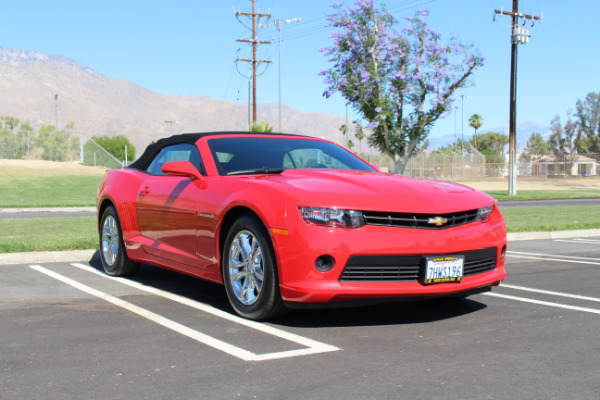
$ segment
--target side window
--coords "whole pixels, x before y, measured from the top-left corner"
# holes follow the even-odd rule
[[[157,175],[161,176],[165,174],[161,170],[164,164],[171,161],[189,161],[204,175],[204,170],[201,158],[198,150],[196,146],[189,144],[179,144],[166,147],[156,156],[147,169],[147,172],[153,175]]]

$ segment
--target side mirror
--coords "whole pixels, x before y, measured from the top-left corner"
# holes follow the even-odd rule
[[[187,177],[193,180],[198,179],[202,179],[201,173],[193,166],[191,162],[187,161],[170,161],[172,162],[167,162],[162,166],[161,171],[165,174],[170,176],[174,176]]]

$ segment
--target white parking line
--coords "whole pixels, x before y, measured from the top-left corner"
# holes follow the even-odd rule
[[[575,256],[566,256],[550,254],[528,253],[511,251],[507,253],[508,256],[516,258],[529,259],[549,261],[567,261],[572,263],[576,263],[596,265],[600,265],[600,258],[581,257]]]
[[[587,296],[577,295],[559,292],[545,290],[525,287],[506,284],[502,283],[500,287],[505,287],[511,289],[531,292],[534,293],[544,294],[575,299],[595,302],[600,302],[600,298],[589,297]]]
[[[573,240],[575,241],[590,242],[596,243],[600,243],[600,239],[581,238],[574,238]]]
[[[522,252],[512,251],[511,251],[507,253],[510,255],[518,254],[516,255],[527,255],[531,256],[552,257],[569,259],[588,260],[596,261],[600,261],[600,258],[594,257],[583,257],[567,255],[546,254]]]
[[[179,303],[213,315],[218,317],[279,338],[302,345],[303,346],[317,350],[316,352],[324,352],[341,350],[340,348],[326,344],[276,328],[254,321],[248,320],[228,313],[203,303],[179,295],[123,278],[109,276],[89,266],[79,263],[72,263],[71,265],[92,273],[107,279],[114,280],[129,286],[152,294],[160,296]]]
[[[573,243],[582,244],[593,244],[600,243],[600,240],[591,240],[573,239],[554,239],[555,242]]]
[[[512,251],[507,254],[512,257],[526,259],[549,261],[555,261],[596,265],[600,265],[600,258],[583,257],[575,256],[567,256],[551,254],[529,253]],[[543,305],[597,314],[600,314],[600,310],[591,308],[575,306],[551,302],[544,301],[492,292],[483,294],[490,296]],[[580,300],[596,302],[600,302],[600,298],[591,297],[559,292],[505,284],[500,285],[505,288],[555,296]]]
[[[548,306],[553,307],[585,312],[589,313],[600,314],[600,310],[596,309],[588,308],[584,307],[572,306],[563,304],[537,300],[528,298],[507,295],[499,293],[491,292],[485,292],[487,293],[482,293],[483,295],[495,297],[508,299],[517,301],[530,303]]]
[[[209,336],[153,312],[88,286],[38,265],[30,265],[31,268],[89,294],[102,299],[150,320],[167,328],[221,351],[246,361],[262,361],[342,350],[340,348],[306,338],[252,321],[245,320],[209,306],[183,297],[121,278],[111,277],[100,273],[96,270],[82,264],[70,264],[87,271],[95,273],[106,278],[111,279],[147,292],[161,296],[212,314],[268,334],[276,336],[307,347],[303,349],[263,354],[257,354]]]

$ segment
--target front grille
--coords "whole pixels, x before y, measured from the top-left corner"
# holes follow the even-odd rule
[[[426,214],[404,213],[375,212],[371,211],[362,211],[367,225],[414,228],[435,229],[443,229],[466,224],[477,220],[478,209],[466,211],[442,214]],[[442,225],[438,226],[430,221],[435,220],[440,217],[448,221]]]
[[[377,281],[400,282],[419,281],[422,273],[426,255],[356,255],[350,257],[339,279],[341,281]],[[474,275],[494,270],[496,265],[496,257],[497,251],[495,247],[490,248],[459,253],[454,254],[465,256],[463,275],[466,276]]]
[[[419,277],[422,256],[403,256],[399,255],[393,256],[379,256],[357,255],[350,257],[340,278],[343,281],[416,281]]]

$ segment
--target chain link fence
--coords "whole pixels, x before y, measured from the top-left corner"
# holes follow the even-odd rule
[[[120,161],[98,144],[92,139],[88,138],[82,148],[81,157],[79,161],[84,165],[93,166],[101,166],[110,169],[117,169],[122,167],[125,165],[125,161]]]
[[[405,168],[404,175],[419,179],[435,179],[452,181],[459,180],[474,180],[485,179],[487,175],[486,157],[478,151],[471,144],[465,143],[468,147],[464,148],[464,152],[448,153],[440,154],[435,152],[421,153],[410,159]],[[372,156],[370,155],[366,157],[369,163],[377,165],[385,172],[393,172],[395,164],[393,160],[388,156],[384,155],[378,155]],[[490,171],[493,176],[501,176]]]
[[[99,166],[110,169],[117,169],[124,166],[125,162],[116,158],[85,134],[71,131],[42,131],[38,134],[32,131],[13,131],[0,130],[0,159],[31,159],[81,163],[90,166]],[[440,154],[433,152],[424,152],[410,159],[405,168],[404,175],[419,179],[435,179],[452,181],[467,180],[482,180],[508,177],[508,157],[503,155],[495,156],[484,156],[468,143],[462,152]],[[580,178],[592,176],[600,176],[600,163],[592,158],[585,161],[541,162],[517,162],[518,177],[530,177],[540,179],[567,178]],[[395,163],[389,156],[380,154],[363,156],[370,163],[379,166],[383,172],[394,172]]]
[[[37,133],[31,130],[17,131],[0,130],[0,159],[19,159],[42,160],[66,162],[76,162],[90,166],[99,166],[111,169],[117,169],[123,166],[124,162],[116,158],[99,145],[91,138],[82,133],[67,131],[41,131]]]
[[[458,153],[438,154],[432,152],[418,154],[407,163],[407,164],[403,175],[419,179],[435,179],[451,181],[474,180],[482,180],[508,177],[508,156],[503,155],[487,156],[481,154],[475,148],[464,149],[471,152],[462,154]],[[587,161],[539,162],[517,162],[517,177],[527,177],[539,179],[574,178],[579,178],[595,176],[600,176],[600,162],[592,159]],[[370,163],[379,166],[383,172],[393,172],[395,163],[389,156],[378,154],[380,155],[365,155],[365,159]]]

